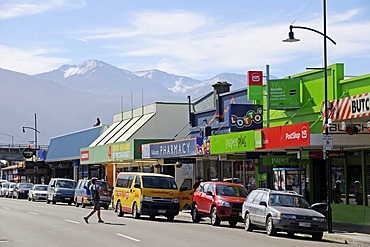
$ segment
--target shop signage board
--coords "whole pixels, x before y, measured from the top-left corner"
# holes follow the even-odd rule
[[[248,91],[247,89],[248,99],[251,100],[255,100],[262,101],[263,99],[263,72],[261,71],[248,71],[247,74],[247,79]]]
[[[369,93],[364,93],[366,94],[361,94],[340,99],[330,101],[331,103],[331,107],[328,111],[328,118],[334,121],[344,120],[349,119],[354,119],[367,116],[370,116],[370,97]],[[322,104],[323,110],[323,117],[325,117],[325,112],[324,103]]]
[[[250,131],[238,132],[220,135],[212,136],[210,138],[210,153],[213,154],[218,154],[229,153],[242,152],[251,151],[255,149],[254,140],[254,131]]]
[[[262,129],[262,140],[263,145],[262,149],[284,148],[289,147],[295,147],[310,146],[310,133],[309,122],[304,123],[294,124],[290,125],[280,126],[270,128],[266,128]]]
[[[263,109],[262,105],[242,104],[230,104],[229,115],[229,124],[230,132],[238,132],[242,131],[258,129],[263,128]]]
[[[300,95],[300,79],[280,79],[278,80],[269,80],[268,87],[268,94],[270,105],[269,103],[270,109],[277,109],[296,108],[301,108]]]
[[[197,137],[196,140],[196,151],[197,155],[209,155],[210,153],[210,140],[209,136],[205,136],[207,137]]]
[[[168,158],[186,156],[193,156],[197,155],[196,144],[196,138],[192,138],[192,139],[181,140],[177,141],[173,141],[150,144],[146,144],[142,145],[142,158]]]
[[[263,165],[269,165],[273,166],[280,165],[308,165],[308,161],[307,159],[301,160],[303,159],[299,159],[295,156],[289,155],[273,156],[267,155],[269,156],[263,156]]]

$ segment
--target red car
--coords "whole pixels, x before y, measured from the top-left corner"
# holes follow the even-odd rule
[[[237,222],[242,222],[242,206],[247,195],[247,191],[244,185],[226,182],[208,182],[202,182],[193,194],[193,200],[191,213],[193,222],[198,223],[202,217],[211,217],[211,224],[214,226],[220,225],[220,221],[228,221],[230,226],[232,227],[236,226]]]

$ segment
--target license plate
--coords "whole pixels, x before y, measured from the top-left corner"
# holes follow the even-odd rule
[[[72,198],[66,197],[65,200],[70,200]]]
[[[158,213],[166,213],[166,210],[158,210]]]
[[[306,227],[311,227],[311,223],[307,222],[299,222],[299,226]]]

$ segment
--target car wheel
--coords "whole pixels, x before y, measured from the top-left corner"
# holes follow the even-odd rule
[[[32,198],[28,197],[28,201],[31,201],[31,199]]]
[[[201,219],[201,217],[198,211],[197,205],[195,205],[197,204],[193,205],[192,212],[192,222],[197,223],[199,223]]]
[[[167,217],[167,221],[171,221],[170,222],[174,221],[175,216],[173,215],[168,215]]]
[[[122,208],[119,200],[117,203],[116,210],[116,212],[118,217],[121,217],[125,214],[122,212]]]
[[[237,221],[235,220],[232,220],[228,221],[228,222],[230,226],[231,227],[235,227],[237,225]]]
[[[50,204],[50,200],[47,199],[46,202],[48,204]]]
[[[266,222],[266,231],[268,236],[272,236],[276,235],[277,231],[273,223],[273,220],[271,216],[269,216]]]
[[[76,197],[75,199],[75,207],[79,207],[79,204]]]
[[[135,219],[141,218],[140,217],[140,212],[139,214],[137,204],[136,201],[133,205],[132,214]]]
[[[248,213],[246,213],[244,219],[244,226],[246,231],[253,231],[254,227],[250,220],[250,214]]]
[[[217,215],[217,210],[215,206],[213,208],[212,206],[211,213],[211,224],[214,226],[219,226],[220,224],[220,220],[218,216]]]
[[[106,210],[110,209],[109,208],[109,205],[105,205],[102,207]]]
[[[288,231],[287,234],[289,238],[293,238],[295,233],[290,231]]]
[[[322,240],[323,234],[323,232],[317,232],[312,234],[312,238],[316,241],[318,241]]]
[[[35,201],[35,199],[33,195],[32,197],[32,201]]]

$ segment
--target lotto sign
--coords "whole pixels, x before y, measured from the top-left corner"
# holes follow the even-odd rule
[[[250,130],[263,128],[262,121],[263,123],[263,117],[262,105],[258,105],[236,104],[230,104],[229,117],[229,123],[230,131],[232,132],[236,132]]]

